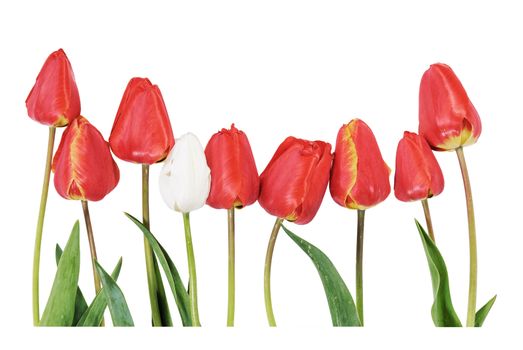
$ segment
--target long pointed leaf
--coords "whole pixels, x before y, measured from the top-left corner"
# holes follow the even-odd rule
[[[109,274],[96,262],[96,267],[99,274],[103,288],[103,291],[106,297],[114,327],[131,326],[135,326],[124,296],[121,290]]]
[[[165,250],[159,243],[154,236],[141,222],[131,215],[127,213],[125,215],[138,226],[148,240],[153,250],[157,257],[159,262],[163,269],[176,302],[182,322],[183,326],[191,326],[193,323],[189,312],[190,308],[189,303],[189,296],[174,264]]]
[[[483,324],[497,297],[497,295],[496,295],[488,301],[481,309],[476,312],[475,319],[475,327],[481,327]]]
[[[40,326],[71,326],[74,319],[80,263],[79,232],[79,222],[76,221],[73,228],[58,265],[50,295],[40,321]]]
[[[446,266],[443,257],[434,243],[416,219],[415,221],[416,225],[421,238],[426,255],[432,280],[433,294],[434,300],[431,311],[433,321],[436,326],[441,327],[461,327],[462,325],[454,309],[451,298],[448,275]]]
[[[76,297],[75,302],[75,311],[72,325],[76,325],[77,323],[88,307],[86,301],[80,288],[81,287],[77,287]],[[55,251],[56,264],[58,265],[63,252],[59,244],[56,244]]]
[[[156,257],[153,254],[153,266],[156,279],[157,283],[157,291],[156,291],[162,326],[169,327],[173,326],[172,320],[165,290],[163,283],[161,274]]]
[[[356,307],[351,294],[344,281],[331,261],[323,252],[313,245],[289,231],[286,227],[282,226],[283,229],[292,240],[307,254],[314,264],[320,276],[326,295],[330,311],[333,326],[361,326]]]
[[[100,326],[103,316],[105,310],[107,305],[107,300],[102,288],[87,309],[82,315],[76,325],[78,327],[96,327]],[[122,262],[122,258],[120,258],[111,275],[114,281],[117,281],[121,270]]]

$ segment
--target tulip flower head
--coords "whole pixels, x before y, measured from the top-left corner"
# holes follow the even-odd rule
[[[162,161],[167,157],[175,142],[168,114],[160,91],[157,85],[153,85],[147,78],[133,78],[129,82],[123,96],[114,122],[109,141],[113,153],[119,158],[126,161],[142,164],[152,164]]]
[[[70,63],[64,51],[60,49],[51,54],[47,59],[38,75],[35,83],[26,100],[26,105],[29,116],[36,121],[48,126],[57,127],[65,126],[80,115],[80,99],[73,71]]]
[[[432,148],[439,151],[452,150],[475,143],[481,134],[482,128],[479,116],[460,81],[451,68],[443,63],[432,64],[424,74],[421,81],[419,95],[419,134],[426,139]]]
[[[394,188],[395,196],[400,200],[405,202],[426,199],[439,194],[443,191],[444,185],[444,178],[440,167],[430,147],[425,139],[414,133],[406,132],[398,144],[396,156],[396,169],[394,183]]]
[[[216,209],[230,209],[234,207],[239,208],[252,204],[257,200],[259,192],[259,178],[253,154],[248,140],[246,135],[243,131],[239,130],[232,124],[230,130],[224,129],[213,135],[206,146],[205,153],[211,172],[211,185],[209,197],[207,199],[207,204]]]
[[[330,182],[330,190],[332,197],[339,205],[352,209],[364,210],[378,204],[386,199],[391,190],[389,181],[390,169],[384,161],[373,133],[366,123],[359,119],[353,119],[350,123],[342,126],[337,136],[336,146]]]
[[[209,194],[211,178],[210,175],[210,170],[207,164],[203,148],[197,137],[191,133],[187,133],[176,140],[175,146],[169,154],[161,171],[159,182],[161,195],[167,205],[172,209],[179,212],[187,213],[200,208],[205,204]]]
[[[270,214],[300,224],[305,224],[311,221],[317,213],[323,199],[329,179],[329,175],[332,162],[331,145],[321,141],[309,141],[289,136],[279,147],[260,177],[260,189],[259,204]]]
[[[75,119],[63,133],[60,144],[53,159],[54,182],[57,192],[66,199],[95,201],[99,201],[115,188],[119,180],[119,170],[111,154],[108,144],[98,130],[84,117],[80,116]]]

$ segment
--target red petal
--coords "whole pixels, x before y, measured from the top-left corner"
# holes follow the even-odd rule
[[[98,130],[84,118],[80,116],[71,123],[64,133],[58,149],[53,160],[53,167],[55,172],[54,181],[57,191],[63,198],[96,201],[100,200],[115,188],[119,180],[119,170],[111,155],[108,144]]]
[[[80,102],[79,95],[71,65],[64,51],[61,49],[54,52],[48,57],[41,70],[32,89],[29,94],[26,100],[26,106],[28,111],[28,115],[33,119],[45,125],[58,127],[67,125],[75,118],[80,115]]]
[[[474,143],[481,133],[481,122],[478,114],[461,83],[450,67],[444,64],[434,64],[426,71],[421,79],[419,97],[419,132],[429,143],[431,147],[437,150],[451,150],[458,147]]]
[[[151,83],[147,78],[133,78],[128,84],[121,101],[113,126],[109,140],[112,149],[115,155],[123,160],[143,164],[152,164],[163,160],[168,154],[174,145],[174,138],[168,114],[159,88]]]

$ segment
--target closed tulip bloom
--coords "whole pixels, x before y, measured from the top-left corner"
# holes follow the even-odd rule
[[[395,196],[400,200],[405,202],[426,199],[439,194],[443,191],[444,185],[444,178],[440,167],[433,153],[425,139],[414,133],[409,132],[405,132],[403,137],[398,144],[396,156],[396,169],[394,183],[394,188]]]
[[[386,199],[391,190],[389,180],[390,170],[383,159],[374,135],[368,125],[361,120],[355,119],[348,124],[342,126],[337,136],[335,153],[330,182],[330,190],[332,197],[339,205],[349,208],[363,210],[376,205]]]
[[[59,146],[53,160],[54,182],[57,192],[63,197],[67,199],[90,201],[99,201],[115,188],[119,180],[119,170],[111,154],[108,144],[98,130],[83,117],[79,115],[64,132]]]
[[[109,141],[113,153],[119,158],[126,161],[142,164],[153,164],[161,161],[167,157],[175,142],[168,114],[160,91],[157,85],[153,85],[147,78],[133,78],[129,82],[123,96],[114,122]]]
[[[70,63],[64,51],[60,49],[51,54],[47,59],[37,77],[36,82],[29,94],[26,100],[26,105],[29,117],[47,126],[58,127],[64,126],[80,115],[80,99],[73,71]]]
[[[183,213],[187,213],[200,208],[205,204],[209,194],[211,178],[210,177],[210,170],[207,164],[203,148],[197,137],[193,133],[188,133],[176,140],[176,144],[167,158],[160,174],[160,178],[159,182],[161,194],[166,204],[173,210]]]
[[[259,203],[269,214],[300,224],[305,224],[311,221],[317,213],[323,199],[329,179],[329,175],[332,162],[331,145],[321,141],[309,141],[289,136],[279,147],[260,177],[260,190]]]
[[[436,150],[453,150],[459,147],[474,144],[479,137],[482,129],[480,118],[461,83],[451,68],[443,63],[432,64],[424,74],[421,80],[419,95],[419,134],[426,139],[432,148]]]
[[[257,200],[259,192],[259,177],[254,158],[247,136],[243,131],[239,130],[232,123],[231,130],[223,129],[212,136],[207,145],[205,151],[206,158],[211,171],[211,185],[209,197],[207,199],[207,204],[216,209],[229,209],[235,207],[240,208],[252,204]]]

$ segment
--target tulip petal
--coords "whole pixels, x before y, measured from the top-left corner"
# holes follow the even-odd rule
[[[153,164],[165,159],[175,142],[169,118],[159,86],[154,85],[146,78],[132,78],[128,84],[121,101],[113,126],[109,140],[111,148],[116,156],[123,160],[143,164]]]
[[[75,118],[80,115],[80,100],[79,95],[71,65],[64,51],[60,49],[51,54],[47,59],[38,75],[37,79],[26,100],[26,105],[29,117],[45,125],[59,127],[67,125]]]
[[[207,161],[211,170],[211,190],[206,203],[215,208],[224,209],[229,209],[233,207],[241,207],[249,205],[253,203],[257,200],[259,192],[259,178],[253,154],[248,140],[245,133],[235,128],[233,123],[230,130],[224,129],[212,136],[205,150]]]
[[[280,146],[266,168],[260,176],[260,191],[259,204],[272,215],[294,221],[299,224],[304,224],[312,220],[320,205],[327,186],[332,158],[330,154],[330,145],[320,141],[313,142],[292,137],[288,137]]]
[[[179,138],[167,159],[161,171],[159,180],[161,193],[162,197],[168,206],[172,209],[183,213],[187,213],[200,208],[205,204],[210,190],[210,170],[207,164],[202,146],[197,138],[194,134],[188,133]]]
[[[376,205],[386,199],[390,192],[390,184],[389,180],[390,170],[383,159],[376,140],[370,128],[361,119],[353,119],[350,123],[341,127],[337,138],[333,169],[331,175],[330,189],[333,199],[342,206],[353,209],[363,210]]]
[[[111,155],[108,144],[98,130],[83,117],[79,115],[65,131],[53,160],[53,168],[55,172],[54,181],[57,191],[63,198],[70,199],[97,201],[103,198],[116,187],[119,180],[119,170]]]
[[[475,143],[482,130],[481,121],[477,112],[458,78],[449,66],[439,63],[431,65],[424,74],[420,83],[419,102],[419,134],[426,138],[433,149],[440,150],[449,150]]]

